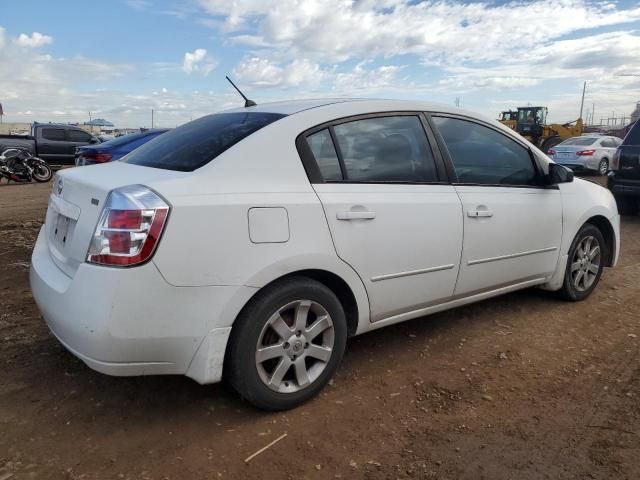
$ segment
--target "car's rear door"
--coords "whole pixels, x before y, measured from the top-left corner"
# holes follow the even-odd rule
[[[445,178],[444,166],[438,152],[430,147],[435,141],[420,113],[392,113],[357,117],[318,127],[299,137],[298,144],[314,187],[323,205],[337,253],[340,258],[352,266],[361,277],[369,297],[372,322],[448,300],[453,293],[459,265],[462,242],[462,222],[460,201],[454,189]]]
[[[542,175],[532,153],[524,143],[519,142],[496,127],[469,118],[434,113],[431,118],[440,142],[455,176],[455,188],[462,202],[464,219],[464,240],[460,272],[455,291],[455,296],[465,296],[519,283],[535,283],[549,277],[556,269],[562,236],[562,206],[560,192],[557,188],[542,186]]]

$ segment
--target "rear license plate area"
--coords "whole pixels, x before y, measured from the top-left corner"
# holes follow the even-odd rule
[[[52,232],[52,238],[55,243],[62,247],[66,246],[70,239],[68,237],[70,230],[70,226],[72,219],[61,214],[56,214]]]

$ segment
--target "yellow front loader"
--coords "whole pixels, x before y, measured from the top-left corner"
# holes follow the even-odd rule
[[[516,131],[533,143],[546,153],[551,148],[569,138],[582,135],[583,131],[583,122],[581,118],[574,121],[563,124],[546,124],[548,110],[547,107],[518,107],[517,122]]]

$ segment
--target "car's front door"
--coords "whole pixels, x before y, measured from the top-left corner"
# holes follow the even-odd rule
[[[89,133],[79,129],[77,130],[71,128],[68,132],[68,143],[65,152],[68,161],[72,161],[74,159],[76,148],[82,146],[87,145],[91,143],[94,137]]]
[[[357,270],[365,286],[369,297],[372,321],[377,321],[449,299],[453,293],[459,266],[462,243],[462,227],[461,204],[453,186],[441,181],[444,171],[440,157],[434,157],[421,115],[413,113],[351,119],[313,131],[307,137],[307,144],[323,177],[313,185],[322,202],[338,256]]]
[[[562,236],[562,204],[559,190],[542,186],[542,176],[531,151],[527,147],[496,128],[467,119],[434,115],[432,119],[438,131],[456,175],[455,188],[462,202],[464,219],[464,238],[462,259],[455,295],[466,296],[483,291],[525,282],[535,283],[549,277],[556,269]]]

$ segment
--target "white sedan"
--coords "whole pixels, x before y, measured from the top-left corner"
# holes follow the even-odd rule
[[[224,375],[243,397],[260,408],[276,410],[294,407],[316,395],[336,371],[349,336],[535,285],[556,292],[568,300],[582,300],[594,290],[606,266],[615,266],[619,251],[619,214],[609,190],[577,178],[505,126],[459,109],[411,101],[337,99],[274,103],[232,110],[199,118],[153,140],[118,162],[59,172],[50,198],[46,221],[35,245],[30,276],[33,295],[51,331],[65,347],[95,370],[114,375],[183,374],[203,384],[218,382]]]

